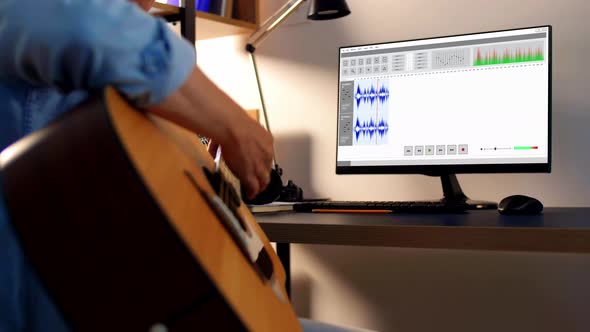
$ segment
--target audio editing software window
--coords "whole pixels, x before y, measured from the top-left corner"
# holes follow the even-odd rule
[[[549,121],[549,28],[526,29],[383,44],[340,48],[340,56],[337,166],[424,165],[548,163]]]

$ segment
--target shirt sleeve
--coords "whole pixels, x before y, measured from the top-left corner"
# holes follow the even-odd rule
[[[124,0],[0,0],[0,79],[22,80],[37,86],[50,86],[66,91],[80,90],[97,91],[111,84],[138,106],[146,106],[159,103],[174,91],[187,79],[195,64],[194,47],[171,31],[163,20],[154,18],[144,12],[136,5]]]

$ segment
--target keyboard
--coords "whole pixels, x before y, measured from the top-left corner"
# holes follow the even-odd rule
[[[296,203],[292,208],[298,212],[332,212],[336,213],[341,212],[376,213],[455,213],[462,212],[467,210],[467,204],[450,204],[440,201],[320,201],[318,202],[310,202]]]

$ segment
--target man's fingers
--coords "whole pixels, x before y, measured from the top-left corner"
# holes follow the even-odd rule
[[[259,165],[258,170],[258,177],[260,188],[261,191],[265,189],[267,189],[266,188],[270,182],[271,178],[271,171],[269,168],[268,164],[264,165]]]
[[[254,199],[259,192],[259,188],[258,181],[254,180],[250,180],[252,181],[248,181],[247,186],[247,193],[248,199]]]

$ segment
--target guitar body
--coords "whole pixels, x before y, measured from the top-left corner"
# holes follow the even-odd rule
[[[133,109],[112,89],[106,89],[104,97],[90,102],[44,129],[21,140],[4,151],[0,157],[4,182],[4,191],[10,216],[26,255],[53,299],[74,331],[301,331],[284,289],[285,273],[268,240],[244,204],[234,209],[234,215],[242,224],[242,234],[223,215],[223,210],[214,206],[219,199],[203,169],[214,172],[215,164],[196,136],[166,121],[145,115]]]

